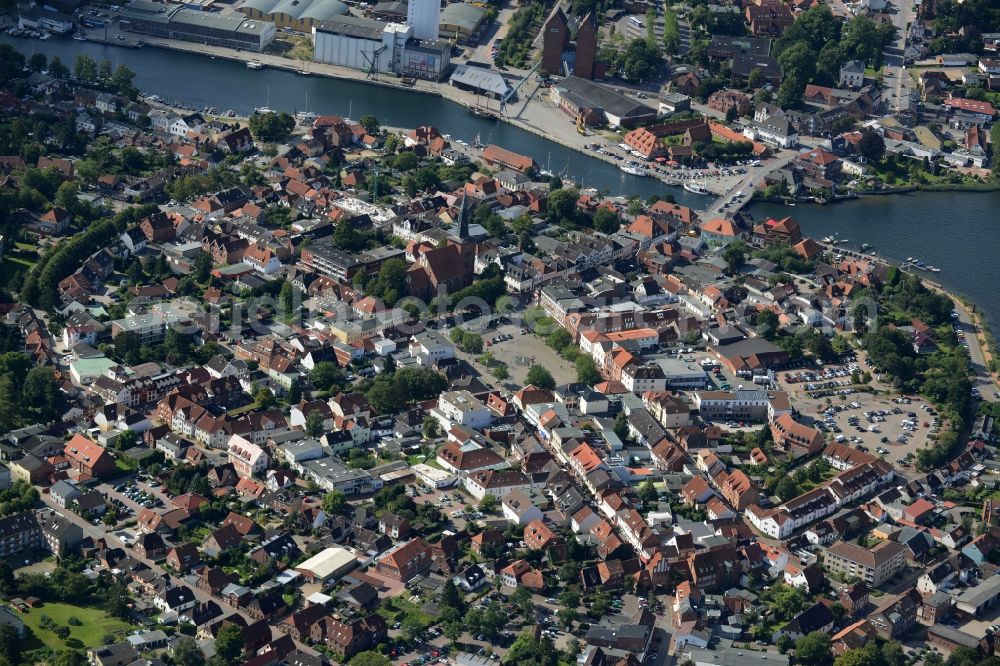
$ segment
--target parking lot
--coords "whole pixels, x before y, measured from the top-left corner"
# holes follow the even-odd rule
[[[515,324],[504,324],[479,332],[484,341],[483,354],[489,354],[500,363],[505,365],[510,377],[502,382],[492,381],[518,387],[524,385],[530,367],[536,364],[545,367],[553,376],[557,385],[576,382],[576,370],[574,365],[561,357],[552,348],[547,345],[544,338],[530,333],[523,333],[521,328]],[[465,358],[477,368],[487,382],[493,378],[491,371],[477,360],[479,355],[458,353]],[[448,330],[443,330],[442,334],[447,336]]]
[[[795,402],[801,409],[806,422],[812,421],[812,425],[836,441],[882,457],[903,469],[910,467],[910,460],[919,449],[927,445],[931,433],[936,432],[937,416],[933,408],[919,398],[907,397],[873,396],[869,394],[853,394],[832,399],[826,398],[801,398]]]

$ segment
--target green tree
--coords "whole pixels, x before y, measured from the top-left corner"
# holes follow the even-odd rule
[[[819,666],[831,663],[833,659],[831,641],[830,636],[825,632],[814,631],[799,639],[796,643],[796,659],[799,663],[808,664],[815,664]]]
[[[883,137],[871,128],[867,128],[862,131],[862,134],[857,144],[857,149],[860,155],[871,164],[878,164],[885,153],[885,143]]]
[[[449,620],[442,624],[443,635],[450,640],[453,645],[454,645],[464,632],[464,628],[462,624],[459,620]]]
[[[328,361],[317,362],[309,373],[310,380],[317,389],[328,391],[334,386],[343,383],[346,379],[346,375],[342,369],[332,362]]]
[[[626,412],[623,410],[616,415],[614,423],[613,430],[617,437],[624,443],[629,437],[629,424]]]
[[[88,55],[82,54],[78,54],[74,64],[74,75],[76,79],[85,84],[93,83],[97,78],[98,69],[96,61]]]
[[[259,408],[263,410],[267,410],[274,406],[276,402],[275,396],[269,388],[265,386],[259,386],[254,392],[253,397]]]
[[[130,99],[134,99],[138,92],[134,84],[135,74],[127,66],[120,64],[114,71],[110,78],[109,83],[112,88],[120,95]]]
[[[484,513],[493,513],[497,507],[497,500],[495,496],[491,494],[485,494],[478,504],[479,510]]]
[[[440,436],[441,432],[440,426],[436,418],[432,416],[427,416],[424,420],[422,426],[422,437],[429,440],[434,439]]]
[[[526,383],[533,385],[538,389],[547,390],[551,390],[555,388],[555,380],[550,371],[541,365],[535,364],[530,367],[526,377]]]
[[[791,74],[785,76],[779,89],[776,102],[782,108],[786,109],[794,107],[801,101],[805,90],[806,80],[797,74]]]
[[[265,112],[267,113],[255,113],[249,117],[249,128],[254,137],[258,140],[268,142],[275,142],[284,140],[295,127],[295,121],[289,114],[285,113]]]
[[[501,661],[504,666],[559,666],[563,662],[562,655],[556,648],[552,641],[544,637],[536,639],[532,632],[528,631],[519,635]]]
[[[205,662],[204,655],[194,639],[190,637],[181,637],[174,646],[172,653],[174,663],[178,666],[204,666]]]
[[[651,479],[646,479],[639,487],[637,495],[640,500],[645,503],[653,502],[657,500],[659,495]]]
[[[21,392],[22,403],[42,421],[52,421],[61,415],[65,408],[65,398],[59,387],[51,370],[44,367],[36,367],[29,371],[24,381]]]
[[[216,654],[222,659],[223,663],[231,665],[239,663],[244,649],[245,642],[242,629],[239,625],[233,624],[226,624],[221,628],[216,636],[215,643]]]
[[[575,362],[577,381],[592,386],[601,382],[602,378],[598,370],[595,362],[591,356],[583,354],[578,357]]]
[[[602,233],[611,234],[617,231],[620,226],[620,221],[618,215],[614,212],[606,208],[601,207],[595,212],[592,219],[594,229]]]
[[[138,444],[139,436],[137,432],[130,429],[125,429],[119,436],[116,441],[116,448],[123,451],[133,448]]]
[[[392,167],[397,170],[406,172],[411,171],[419,166],[419,157],[412,151],[404,151],[394,156],[391,162]]]
[[[795,497],[799,494],[799,490],[798,486],[792,478],[788,476],[784,476],[779,482],[775,489],[775,493],[782,501],[786,501]]]
[[[364,651],[355,655],[348,663],[352,666],[392,666],[391,660],[375,651]]]
[[[777,336],[780,326],[779,316],[770,310],[764,310],[756,314],[756,330],[758,334],[768,340],[774,340]]]
[[[17,416],[19,409],[15,388],[12,377],[8,375],[2,375],[0,378],[0,432],[8,432],[16,427],[18,421]]]
[[[842,51],[846,54],[847,58],[859,60],[866,64],[881,64],[881,54],[883,46],[875,22],[863,13],[855,16],[845,23],[842,29],[839,45]]]
[[[17,630],[11,625],[5,623],[0,625],[0,662],[12,666],[14,666],[21,663],[22,646],[23,642],[18,634]]]
[[[341,514],[347,505],[346,497],[343,492],[334,490],[325,494],[322,501],[323,510],[330,516],[336,516]]]
[[[298,404],[302,398],[302,391],[300,383],[296,378],[291,384],[288,391],[288,400],[289,404],[294,405]]]
[[[763,70],[759,67],[753,67],[748,76],[748,81],[747,85],[750,90],[755,90],[761,86],[764,81],[764,75]]]
[[[546,344],[555,350],[560,353],[573,342],[571,334],[566,329],[559,327],[546,337]]]
[[[305,432],[311,437],[318,437],[322,435],[325,430],[323,417],[319,411],[315,410],[308,414],[305,423]]]
[[[405,261],[398,259],[389,259],[382,264],[375,279],[368,283],[365,288],[367,294],[381,298],[388,307],[394,305],[398,299],[406,295],[407,291],[407,273],[408,267]]]
[[[723,260],[726,261],[728,269],[732,274],[736,272],[745,264],[748,251],[746,245],[741,241],[736,241],[727,245],[722,253]]]
[[[59,78],[64,78],[68,77],[70,73],[68,69],[58,56],[54,56],[48,64],[48,70],[50,75]]]
[[[291,283],[286,280],[282,285],[279,294],[279,302],[284,310],[284,314],[286,317],[290,317],[294,315],[296,311],[295,306],[295,289]]]
[[[47,56],[43,53],[34,53],[28,60],[27,63],[28,68],[33,72],[41,72],[46,69],[48,62]]]
[[[359,123],[363,126],[367,134],[373,136],[377,136],[381,130],[380,124],[377,118],[373,115],[364,115],[359,119]]]
[[[192,274],[196,281],[203,284],[207,282],[211,274],[211,270],[213,265],[212,260],[212,255],[207,252],[202,252],[196,259],[193,268]]]
[[[833,85],[839,82],[839,72],[841,67],[845,60],[843,52],[837,43],[832,42],[823,46],[819,52],[817,63],[817,76],[822,82]]]
[[[451,608],[457,610],[460,614],[464,612],[466,606],[464,596],[455,584],[453,580],[449,578],[442,588],[440,604],[443,608]]]

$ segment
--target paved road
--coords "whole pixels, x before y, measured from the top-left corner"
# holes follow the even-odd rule
[[[885,96],[885,102],[892,110],[904,110],[908,108],[912,82],[905,68],[905,51],[909,36],[908,25],[914,18],[914,11],[913,0],[898,0],[895,12],[891,14],[893,24],[897,30],[895,43],[885,51],[884,56],[885,63],[883,88]]]
[[[956,301],[956,309],[959,315],[959,324],[957,328],[964,331],[974,372],[973,385],[980,390],[983,400],[993,402],[998,400],[994,394],[1000,390],[986,366],[985,354],[982,348],[982,342],[979,336],[980,331],[973,321],[972,314],[964,304]]]
[[[708,219],[723,214],[728,215],[736,212],[732,206],[738,193],[742,193],[743,201],[748,201],[753,191],[764,182],[767,175],[784,167],[799,155],[795,150],[782,151],[782,152],[758,166],[749,168],[747,173],[738,182],[727,189],[705,212],[703,219]]]

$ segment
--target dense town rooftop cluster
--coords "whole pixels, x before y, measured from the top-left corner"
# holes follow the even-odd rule
[[[502,146],[454,146],[443,126],[386,131],[375,118],[258,113],[246,121],[178,111],[137,96],[128,69],[73,77],[1,45],[0,245],[4,278],[0,310],[0,568],[2,657],[13,663],[169,664],[488,663],[663,665],[925,663],[986,661],[1000,641],[990,623],[1000,591],[995,414],[970,385],[964,326],[950,297],[927,289],[913,273],[806,236],[794,217],[755,220],[747,211],[715,217],[663,198],[626,199],[575,187]],[[821,188],[852,160],[819,146],[790,160],[785,174]],[[719,122],[635,129],[623,139],[634,151],[657,151],[663,136],[730,136]],[[748,20],[777,27],[784,13],[747,6]]]

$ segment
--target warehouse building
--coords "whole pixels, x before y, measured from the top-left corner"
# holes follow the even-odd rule
[[[304,575],[310,582],[324,584],[340,578],[358,566],[358,560],[352,552],[342,547],[331,547],[322,551],[295,567],[296,571]]]
[[[499,99],[510,91],[511,87],[501,74],[485,68],[467,65],[457,65],[449,80],[451,86],[477,94]]]
[[[320,62],[363,70],[371,70],[380,73],[389,73],[399,70],[396,61],[397,54],[401,57],[403,47],[413,31],[409,26],[353,16],[340,16],[324,22],[313,29],[314,59]]]
[[[349,13],[348,6],[339,0],[248,0],[239,8],[247,17],[272,22],[277,28],[286,28],[307,33],[320,23]]]
[[[567,78],[550,88],[550,96],[564,111],[575,118],[579,115],[601,117],[612,127],[634,128],[641,124],[654,121],[657,117],[656,110],[615,91],[609,87],[588,80],[573,76]]]
[[[441,11],[439,23],[439,35],[441,39],[452,40],[462,44],[472,44],[477,43],[484,29],[487,12],[486,8],[460,2],[455,2],[448,5]]]
[[[352,16],[341,16],[321,23],[313,29],[314,60],[321,62],[367,71],[373,70],[379,73],[398,73],[403,76],[437,81],[441,79],[450,67],[450,45],[440,40],[421,40],[412,38],[412,26]]]
[[[274,24],[265,21],[249,19],[241,15],[212,13],[189,9],[179,5],[167,5],[147,0],[135,0],[122,15],[120,23],[121,29],[151,36],[189,41],[211,45],[261,52],[275,39],[276,31]]]

